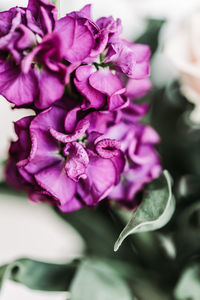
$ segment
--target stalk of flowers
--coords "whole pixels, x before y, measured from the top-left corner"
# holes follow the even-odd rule
[[[72,71],[77,70],[74,82],[78,90],[82,91],[83,95],[87,94],[87,100],[91,102],[91,97],[95,98],[95,103],[91,103],[92,107],[98,108],[103,106],[105,102],[105,98],[115,95],[122,104],[124,101],[119,99],[125,92],[123,83],[119,79],[116,72],[113,74],[110,69],[123,73],[133,80],[145,80],[146,84],[146,89],[150,89],[150,84],[147,78],[149,74],[149,58],[150,52],[147,46],[130,43],[121,38],[122,27],[119,19],[115,21],[112,17],[106,18],[101,18],[95,22],[91,19],[90,5],[88,5],[78,12],[73,12],[60,19],[57,19],[57,10],[54,5],[45,0],[29,0],[27,8],[14,7],[8,11],[0,13],[0,93],[16,106],[29,105],[38,109],[44,109],[50,106],[57,100],[63,96],[66,84],[70,82]],[[96,85],[97,80],[112,80],[114,85],[113,89],[103,90],[103,95]],[[94,71],[103,65],[109,67],[105,74],[102,70]],[[141,89],[135,82],[135,89]],[[77,68],[82,65],[79,70]]]
[[[18,107],[23,106],[31,107],[35,110],[36,116],[23,118],[15,123],[15,130],[18,137],[17,141],[11,143],[9,160],[6,167],[6,177],[8,182],[17,188],[25,189],[33,201],[45,201],[57,206],[62,210],[68,212],[76,210],[85,205],[90,206],[95,206],[102,200],[106,198],[112,198],[129,207],[133,207],[135,203],[134,198],[144,185],[159,175],[161,171],[160,161],[154,145],[159,142],[159,137],[153,129],[140,123],[140,118],[147,113],[147,106],[135,104],[132,100],[141,97],[152,87],[148,78],[149,74],[149,62],[150,52],[148,46],[131,43],[121,38],[122,28],[121,21],[111,18],[101,18],[95,22],[91,19],[90,4],[78,12],[73,12],[58,20],[56,18],[56,7],[44,0],[30,0],[27,8],[14,8],[9,11],[0,14],[0,20],[6,19],[5,26],[1,30],[0,45],[0,54],[2,58],[0,68],[0,93]],[[1,39],[8,42],[1,48]],[[12,22],[15,18],[20,18],[20,23]],[[19,29],[22,24],[23,31]]]

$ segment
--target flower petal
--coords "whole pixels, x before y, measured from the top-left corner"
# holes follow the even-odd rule
[[[39,172],[35,175],[35,178],[38,184],[49,193],[58,200],[61,205],[63,205],[72,200],[75,194],[76,190],[76,183],[67,176],[65,172],[63,167],[63,163],[59,163],[52,166],[46,168]]]
[[[69,178],[70,178],[75,181],[77,181],[81,178],[86,178],[86,176],[85,172],[89,162],[89,158],[86,151],[83,146],[80,143],[74,142],[70,143],[68,143],[64,149],[64,152],[67,157],[65,165],[65,170]]]
[[[92,87],[97,90],[101,92],[106,94],[106,95],[110,96],[117,91],[123,89],[123,86],[121,82],[118,77],[111,73],[110,70],[106,69],[102,70],[99,70],[92,74],[91,75],[89,79],[89,82]]]
[[[33,102],[37,97],[38,91],[38,85],[37,80],[33,71],[31,69],[28,74],[23,74],[20,69],[13,63],[8,61],[6,62],[0,63],[0,93],[9,101],[17,105],[18,106]]]
[[[88,57],[94,45],[94,39],[92,34],[88,28],[88,27],[83,24],[79,23],[77,19],[70,16],[67,16],[60,19],[56,22],[55,32],[56,32],[60,35],[62,43],[61,50],[65,59],[70,62],[73,63],[81,61]]]
[[[64,92],[64,84],[63,84],[58,76],[58,74],[47,70],[46,68],[45,68],[35,74],[37,74],[39,93],[39,95],[35,102],[36,107],[40,109],[44,109],[47,108],[53,104],[54,102],[62,97]]]

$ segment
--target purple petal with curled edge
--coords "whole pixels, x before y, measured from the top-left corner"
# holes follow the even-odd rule
[[[115,156],[119,155],[119,152],[121,145],[120,141],[115,140],[111,139],[103,139],[99,141],[98,141],[95,146],[96,152],[103,158],[111,158]]]
[[[90,124],[88,120],[87,119],[83,119],[79,121],[77,125],[74,133],[70,134],[64,134],[60,132],[59,132],[53,128],[50,128],[50,134],[57,140],[63,143],[66,143],[75,141],[83,136],[83,135],[86,131]]]
[[[129,99],[126,97],[124,97],[124,92],[126,91],[125,87],[124,89],[119,90],[111,95],[108,99],[108,107],[110,111],[113,111],[118,109],[122,109],[128,106],[129,104]]]
[[[17,164],[18,170],[23,179],[28,183],[30,183],[34,185],[35,185],[35,183],[34,176],[26,171],[22,166],[21,168],[17,162]]]
[[[136,65],[132,76],[130,76],[131,78],[136,79],[142,79],[147,78],[150,74],[150,65],[148,61],[143,61],[145,62],[137,63]]]
[[[116,171],[116,176],[115,185],[117,185],[120,181],[122,172],[123,172],[125,165],[125,156],[123,152],[119,150],[118,151],[118,155],[115,156],[111,158],[112,162],[115,167]]]
[[[89,149],[93,151],[95,154],[95,140],[97,143],[97,141],[102,135],[101,133],[94,131],[93,131],[89,133],[87,137],[87,149]]]
[[[116,112],[104,111],[95,111],[87,115],[87,117],[90,123],[90,127],[88,128],[87,132],[90,132],[95,131],[100,133],[103,134],[107,131],[108,127],[116,121]]]
[[[55,199],[52,198],[51,194],[49,194],[49,193],[45,191],[40,188],[38,190],[38,186],[36,190],[30,190],[28,194],[30,200],[34,202],[41,202],[46,203],[53,204],[55,203]]]
[[[75,196],[71,201],[64,203],[66,204],[60,205],[58,206],[61,211],[64,212],[72,212],[78,210],[83,207],[83,203],[81,203]]]
[[[0,93],[9,101],[13,103],[18,106],[29,103],[33,102],[37,96],[38,92],[38,83],[34,73],[31,69],[28,74],[23,74],[19,68],[13,63],[9,61],[6,62],[0,63]]]
[[[65,165],[65,170],[69,178],[70,178],[75,181],[77,181],[81,178],[85,179],[87,177],[85,173],[87,167],[89,162],[89,158],[84,146],[79,143],[75,142],[71,142],[73,143],[68,143],[65,147],[63,152],[67,157],[67,159]]]
[[[13,58],[15,59],[18,64],[21,62],[21,53],[17,50],[22,50],[18,48],[19,39],[20,41],[21,37],[23,40],[26,39],[26,43],[24,40],[24,44],[25,48],[22,49],[24,49],[27,47],[33,46],[35,39],[34,35],[29,29],[22,24],[20,24],[24,21],[23,17],[24,13],[25,13],[23,9],[16,7],[15,7],[6,12],[0,13],[0,22],[1,26],[0,31],[0,46],[1,50],[7,50],[11,53]],[[26,30],[25,38],[24,35],[21,29],[24,26],[24,31]],[[1,24],[4,23],[6,24]]]
[[[17,14],[18,14],[20,10],[18,7],[14,7],[7,11],[0,12],[0,36],[4,36],[8,34],[11,29],[12,31],[19,25],[21,20],[18,15],[16,20],[15,18]]]
[[[86,5],[78,12],[81,16],[86,18],[91,19],[91,4],[88,4]]]
[[[152,83],[151,83],[150,79],[146,78],[144,79],[129,79],[127,84],[126,86],[126,90],[125,95],[129,97],[130,97],[131,101],[132,100],[143,97],[146,94],[150,91],[152,87]]]
[[[77,107],[73,109],[68,112],[65,119],[64,125],[66,132],[73,132],[75,129],[75,127],[77,123],[77,113],[80,109],[80,107]]]
[[[96,71],[95,70],[94,66],[87,65],[89,66],[80,66],[76,71],[76,78],[74,79],[74,83],[79,92],[90,102],[90,107],[93,107],[97,109],[101,108],[104,105],[106,98],[103,94],[95,89],[91,86],[90,87],[89,81],[90,75],[94,73]]]
[[[47,110],[42,112],[36,116],[33,120],[30,125],[30,133],[32,145],[29,157],[28,162],[24,167],[28,173],[34,174],[38,172],[42,169],[59,162],[63,160],[61,156],[58,154],[59,150],[59,146],[57,141],[53,139],[53,138],[49,133],[49,127],[53,127],[58,130],[62,130],[62,123],[63,123],[66,111],[62,108],[53,106]]]
[[[147,45],[137,43],[133,43],[125,40],[123,38],[122,42],[131,49],[134,53],[137,64],[138,63],[149,60],[151,53],[150,47]]]
[[[108,34],[104,31],[106,30],[102,30],[98,33],[98,37],[97,41],[98,41],[96,45],[92,50],[90,54],[90,57],[94,58],[101,54],[105,49],[107,45],[108,41]]]
[[[24,25],[22,24],[18,26],[18,31],[20,31],[21,35],[20,39],[17,41],[16,46],[17,48],[21,50],[32,47],[36,41],[36,39],[34,33]]]
[[[136,164],[141,165],[147,165],[151,163],[155,156],[154,150],[152,146],[151,145],[147,145],[143,144],[138,146],[139,148],[136,153],[135,145],[133,146],[133,150],[130,144],[129,151],[129,156],[132,161]]]
[[[36,107],[40,109],[44,109],[50,107],[54,102],[62,97],[64,92],[64,85],[63,83],[58,76],[58,73],[52,72],[45,68],[43,68],[43,69],[36,73],[38,81],[39,95],[36,99],[35,103]]]
[[[92,74],[91,75],[89,78],[89,82],[92,87],[97,90],[109,96],[110,96],[117,92],[118,91],[123,89],[124,88],[119,78],[113,74],[111,73],[109,69],[105,69],[103,70],[101,69]]]
[[[141,137],[141,141],[142,143],[151,144],[156,144],[160,142],[160,137],[156,131],[151,127],[149,126],[145,126]]]
[[[31,66],[34,60],[34,58],[39,52],[42,48],[42,44],[41,44],[36,47],[29,53],[23,58],[21,65],[22,72],[25,74],[27,74],[31,68]]]
[[[82,65],[84,66],[80,66],[76,71],[76,79],[79,81],[87,81],[89,79],[90,75],[94,73],[96,70],[94,66],[90,65]]]
[[[52,32],[54,28],[57,17],[57,10],[56,6],[49,1],[43,0],[29,0],[29,1],[27,9],[28,13],[30,10],[31,14],[32,18],[31,18],[29,13],[28,22],[28,24],[27,24],[30,29],[39,34],[42,33],[42,35]]]
[[[114,62],[117,68],[119,68],[121,72],[131,77],[133,76],[136,65],[136,58],[134,52],[122,42],[118,42],[120,43],[116,43],[112,44],[108,52],[106,62]]]
[[[94,46],[94,38],[88,27],[83,24],[79,23],[77,19],[67,15],[56,22],[55,31],[56,32],[60,35],[62,43],[61,48],[62,53],[65,59],[70,62],[75,63],[83,60],[87,57],[88,57],[91,51]]]
[[[100,28],[101,29],[105,31],[110,35],[109,38],[109,42],[113,42],[113,40],[119,40],[119,37],[122,32],[123,29],[122,28],[121,20],[120,19],[114,20],[115,19],[111,16],[109,17],[103,17],[99,18],[96,22],[97,24]]]
[[[50,194],[59,201],[61,205],[65,205],[68,202],[72,200],[75,194],[76,190],[76,183],[68,177],[64,169],[63,161],[54,165],[46,168],[35,174],[35,178],[38,184]]]
[[[44,34],[43,30],[39,24],[37,22],[32,14],[30,10],[27,9],[26,12],[27,27],[31,29],[30,30],[39,35],[39,36],[43,36]]]
[[[87,177],[84,181],[84,189],[86,194],[91,192],[91,196],[93,200],[93,205],[94,205],[107,196],[110,192],[115,184],[116,180],[118,176],[116,168],[111,159],[106,159],[102,158],[97,155],[92,154],[92,152],[88,152],[90,153],[89,158],[89,162],[86,173]],[[87,199],[83,199],[84,201]]]

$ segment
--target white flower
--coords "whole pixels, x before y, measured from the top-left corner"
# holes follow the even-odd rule
[[[181,86],[181,90],[187,99],[195,105],[194,109],[190,116],[192,121],[196,123],[200,123],[200,11],[192,14],[180,22],[178,26],[171,35],[171,37],[166,41],[165,51],[167,55],[171,60],[177,69]]]

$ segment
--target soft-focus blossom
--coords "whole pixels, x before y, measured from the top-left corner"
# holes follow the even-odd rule
[[[137,123],[128,124],[124,122],[120,122],[120,123],[113,126],[107,131],[107,136],[112,139],[116,139],[121,142],[121,149],[125,155],[126,161],[125,167],[121,177],[120,183],[111,191],[110,196],[113,199],[120,201],[120,203],[129,207],[133,207],[137,204],[134,200],[136,195],[143,187],[143,186],[159,176],[161,172],[161,166],[159,157],[155,149],[155,144],[159,143],[159,137],[157,133],[150,126],[144,125]]]
[[[181,90],[188,100],[192,102],[195,106],[195,108],[191,114],[192,121],[199,123],[200,121],[200,53],[199,55],[200,47],[200,43],[199,39],[200,33],[200,16],[199,11],[189,16],[181,22],[173,31],[173,36],[167,40],[165,47],[165,51],[168,56],[174,64],[178,72],[180,80],[181,86]]]

